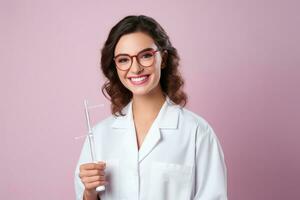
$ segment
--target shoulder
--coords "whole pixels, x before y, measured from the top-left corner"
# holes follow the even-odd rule
[[[102,132],[102,130],[106,130],[110,128],[115,118],[115,116],[113,115],[111,115],[107,117],[95,124],[92,128],[94,134],[96,134],[100,132]]]
[[[186,108],[182,107],[180,107],[180,118],[181,122],[184,127],[189,127],[193,129],[198,134],[208,134],[214,137],[216,136],[213,129],[211,124],[202,116]]]
[[[217,148],[218,150],[214,152],[219,152],[222,157],[224,158],[223,150],[222,149],[221,144],[217,135],[209,122],[201,116],[185,108],[181,108],[181,113],[183,120],[185,124],[184,126],[188,128],[185,129],[189,129],[195,138],[196,145],[197,147],[202,146],[202,151],[204,147],[205,148],[209,149],[213,148]],[[190,128],[193,127],[192,129]]]
[[[167,102],[167,118],[171,120],[175,120],[179,122],[179,126],[185,131],[189,131],[196,132],[194,131],[201,132],[205,132],[210,129],[212,130],[210,123],[203,117],[200,115],[195,113],[187,108],[174,103],[169,97],[166,98]]]
[[[124,124],[126,121],[128,117],[129,109],[130,111],[131,102],[130,102],[122,109],[122,113],[126,115],[122,116],[121,115],[117,116],[112,114],[108,116],[102,120],[98,122],[94,127],[93,125],[93,131],[98,132],[100,130],[106,129],[110,129],[116,126],[116,125],[119,126],[120,124],[122,128],[122,123]]]
[[[202,129],[205,129],[209,127],[207,126],[211,126],[210,125],[206,119],[202,116],[186,108],[182,107],[180,107],[180,114],[181,118],[185,124],[186,122],[187,124],[196,126]]]

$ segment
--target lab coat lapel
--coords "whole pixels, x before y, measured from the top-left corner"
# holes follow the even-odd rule
[[[142,145],[139,152],[139,162],[146,158],[147,155],[158,145],[162,138],[161,133],[161,129],[176,129],[178,125],[178,123],[179,111],[178,106],[173,105],[173,104],[167,96],[166,100],[158,114],[146,136]]]
[[[126,114],[123,116],[114,117],[114,120],[112,124],[112,128],[114,129],[118,129],[125,134],[126,134],[125,141],[124,139],[123,144],[121,147],[123,152],[126,156],[126,162],[129,163],[133,164],[138,162],[138,152],[136,136],[134,124],[132,114],[132,101],[130,101],[127,106],[123,108],[122,113]]]
[[[139,162],[141,162],[155,147],[159,142],[161,138],[161,136],[159,128],[156,123],[155,121],[154,123],[151,127],[147,134],[141,147],[139,151]]]
[[[161,129],[177,129],[179,120],[179,106],[174,104],[167,96],[164,103],[146,136],[142,145],[138,152],[137,145],[137,141],[136,132],[133,119],[132,108],[132,101],[130,101],[128,105],[122,110],[125,116],[121,116],[115,117],[112,124],[112,128],[117,129],[124,129],[124,133],[125,132],[129,134],[129,140],[124,141],[125,143],[126,150],[134,161],[138,159],[138,162],[140,162],[147,157],[152,150],[157,146],[162,138],[161,133]]]

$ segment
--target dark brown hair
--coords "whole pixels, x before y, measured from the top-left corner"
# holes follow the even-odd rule
[[[135,32],[143,32],[151,36],[155,43],[161,51],[167,51],[167,58],[163,63],[165,66],[161,72],[160,84],[163,92],[176,104],[183,106],[185,106],[187,102],[187,96],[182,90],[184,82],[178,70],[180,59],[176,49],[172,45],[168,36],[164,29],[152,18],[144,15],[135,16],[131,15],[124,18],[120,21],[111,29],[107,39],[101,51],[101,69],[107,80],[102,87],[102,92],[106,98],[111,101],[111,111],[115,116],[124,115],[121,111],[131,100],[132,96],[132,92],[123,85],[119,79],[113,58],[116,45],[119,40],[123,35]]]

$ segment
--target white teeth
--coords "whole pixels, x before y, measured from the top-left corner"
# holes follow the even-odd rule
[[[147,77],[148,76],[142,76],[144,77],[132,78],[131,79],[132,81],[137,82],[145,80]]]

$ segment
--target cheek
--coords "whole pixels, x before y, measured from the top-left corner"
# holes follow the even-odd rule
[[[153,71],[154,74],[155,72],[156,79],[160,79],[161,73],[161,62],[157,62],[157,64],[156,62],[153,68],[154,73]]]
[[[125,75],[125,72],[120,70],[117,70],[117,73],[120,80],[124,79]]]
[[[125,82],[126,72],[118,70],[117,73],[120,81],[124,84]]]

